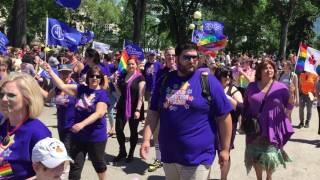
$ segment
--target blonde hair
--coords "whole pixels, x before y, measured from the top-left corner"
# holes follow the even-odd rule
[[[32,118],[37,118],[41,113],[43,109],[44,102],[43,97],[41,93],[40,87],[37,82],[33,77],[28,74],[15,72],[16,73],[12,73],[0,82],[0,88],[3,88],[4,85],[10,82],[16,82],[17,85],[22,95],[26,101],[26,105],[28,109],[29,117]]]

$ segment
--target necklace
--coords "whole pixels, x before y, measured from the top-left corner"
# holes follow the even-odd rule
[[[13,130],[9,131],[9,125],[10,123],[7,124],[7,133],[6,137],[2,140],[2,144],[3,146],[7,146],[9,144],[10,140],[10,136],[16,132],[14,131],[17,131],[24,123],[25,122],[27,121],[28,117],[27,115],[26,118],[16,126],[15,127]]]

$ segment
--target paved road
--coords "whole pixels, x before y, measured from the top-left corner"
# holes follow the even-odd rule
[[[313,113],[310,128],[295,129],[295,133],[285,148],[293,162],[289,163],[286,169],[280,167],[274,174],[274,180],[320,180],[320,148],[316,148],[316,144],[320,142],[320,137],[317,133],[318,121],[318,115],[315,108],[313,108]],[[121,163],[114,164],[111,162],[113,157],[117,156],[118,150],[118,145],[115,138],[109,138],[106,149],[106,158],[108,166],[107,176],[109,180],[120,180],[124,179],[129,180],[164,180],[164,173],[162,169],[158,169],[157,171],[151,173],[147,172],[147,163],[152,163],[154,155],[154,150],[151,151],[148,162],[146,162],[139,159],[139,152],[140,144],[138,144],[135,153],[135,159],[131,164]],[[245,144],[244,143],[244,135],[236,135],[235,148],[231,153],[232,164],[228,179],[235,180],[255,180],[255,175],[253,170],[247,175],[243,161]],[[58,138],[56,126],[56,121],[55,108],[45,108],[40,118],[49,128],[52,132],[54,137]],[[90,161],[87,159],[82,175],[82,180],[93,180],[98,179],[96,175]],[[215,162],[210,175],[210,179],[219,179],[219,168]],[[293,119],[294,125],[298,125],[298,112],[296,108],[293,112]],[[126,126],[125,132],[127,137],[131,134]],[[139,135],[139,142],[141,142],[142,137]],[[129,141],[126,145],[129,150]],[[139,129],[142,129],[142,124],[140,124]]]

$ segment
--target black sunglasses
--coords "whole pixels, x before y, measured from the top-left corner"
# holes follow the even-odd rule
[[[195,61],[198,57],[199,56],[191,55],[183,55],[183,60],[186,61],[191,61],[193,58]]]
[[[89,78],[97,78],[98,79],[102,77],[99,75],[90,75]]]
[[[10,93],[0,92],[0,99],[1,99],[6,95],[8,99],[11,99],[16,97],[17,95],[13,93]]]

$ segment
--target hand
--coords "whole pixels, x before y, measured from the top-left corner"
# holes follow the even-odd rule
[[[51,66],[47,63],[46,62],[42,62],[41,64],[40,62],[40,67],[44,69],[44,70],[48,72],[52,71],[52,70]]]
[[[140,157],[145,160],[146,160],[149,152],[150,146],[150,141],[146,140],[144,140],[140,148]]]
[[[140,117],[140,112],[138,111],[137,110],[134,114],[134,119],[139,119]]]
[[[84,128],[83,124],[79,123],[77,123],[73,125],[71,129],[71,130],[73,133],[77,133],[83,129]]]
[[[224,167],[224,166],[228,165],[228,164],[230,157],[229,150],[222,150],[221,152],[220,150],[219,156],[219,160],[220,168]]]

